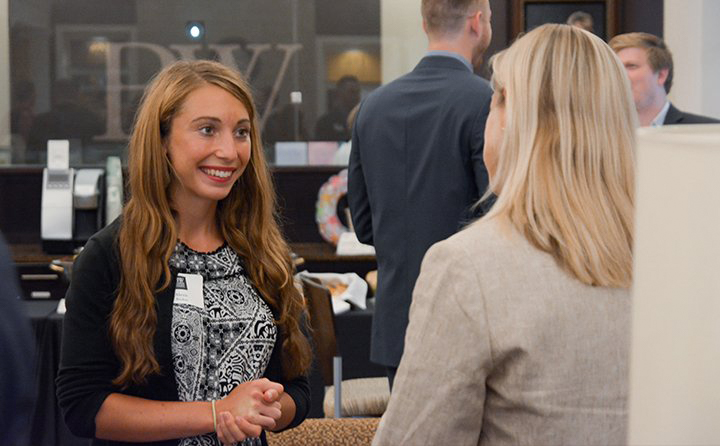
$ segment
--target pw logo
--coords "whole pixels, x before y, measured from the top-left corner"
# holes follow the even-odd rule
[[[97,137],[98,140],[121,140],[129,138],[122,129],[121,112],[121,98],[122,92],[142,91],[146,84],[122,83],[121,54],[125,49],[136,49],[145,50],[155,54],[163,67],[172,63],[179,59],[186,60],[196,60],[196,54],[202,47],[198,44],[170,45],[169,49],[161,45],[143,42],[123,42],[121,43],[109,43],[106,55],[107,84],[106,99],[106,111],[107,121],[105,133]],[[246,78],[250,78],[261,54],[265,53],[273,49],[282,53],[283,59],[272,86],[271,91],[264,108],[260,113],[260,127],[262,128],[271,110],[285,75],[292,56],[302,48],[302,44],[276,44],[260,43],[247,45],[243,47],[251,53],[250,59],[244,70],[239,68],[232,52],[242,48],[239,44],[211,44],[206,47],[214,51],[218,56],[220,62],[244,74]]]

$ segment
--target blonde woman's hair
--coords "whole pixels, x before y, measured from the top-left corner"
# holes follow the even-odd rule
[[[600,286],[628,287],[631,282],[634,198],[634,158],[636,113],[628,80],[623,66],[612,50],[599,38],[588,32],[566,25],[543,25],[525,35],[491,61],[494,88],[505,108],[506,120],[503,140],[499,149],[497,172],[491,180],[491,189],[498,192],[497,201],[486,217],[505,217],[536,247],[553,255],[560,265],[583,283]]]
[[[227,197],[218,203],[217,217],[222,236],[241,258],[253,284],[278,317],[279,332],[286,336],[283,345],[283,374],[289,379],[306,372],[310,364],[312,355],[309,343],[300,329],[305,310],[302,297],[293,284],[293,268],[289,250],[276,222],[274,189],[262,150],[256,110],[248,85],[238,73],[216,62],[204,61],[179,61],[167,67],[157,74],[147,88],[138,111],[129,145],[129,200],[124,209],[118,241],[121,265],[121,279],[110,322],[110,334],[114,349],[123,366],[113,384],[123,386],[145,382],[148,375],[161,371],[152,345],[157,323],[155,293],[170,286],[169,260],[178,239],[177,228],[170,203],[170,189],[173,173],[163,145],[169,134],[172,121],[191,92],[205,85],[214,85],[230,93],[245,105],[251,121],[251,155],[247,167]]]

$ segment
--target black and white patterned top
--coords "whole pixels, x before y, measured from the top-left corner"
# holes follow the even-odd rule
[[[208,401],[225,397],[240,383],[261,378],[268,365],[277,335],[277,331],[271,311],[249,280],[238,255],[226,244],[211,253],[198,253],[179,241],[169,263],[180,273],[201,275],[203,279],[203,292],[204,308],[189,304],[173,303],[171,348],[179,397],[179,401]],[[180,446],[219,445],[216,434],[182,439]]]

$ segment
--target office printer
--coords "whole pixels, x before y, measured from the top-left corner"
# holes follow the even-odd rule
[[[43,174],[43,187],[41,205],[41,234],[43,251],[50,254],[65,254],[72,253],[74,249],[81,246],[96,232],[104,226],[105,208],[104,204],[105,174],[104,169],[82,169],[52,170],[45,168]]]
[[[43,172],[43,185],[41,205],[41,235],[43,251],[50,254],[68,254],[86,243],[89,238],[107,224],[106,214],[114,218],[119,215],[122,204],[122,185],[120,161],[115,156],[108,160],[109,177],[106,191],[106,170],[102,168],[89,168],[73,169],[62,159],[69,146],[61,141],[48,141],[48,165]],[[53,149],[56,162],[51,164],[51,142]],[[108,193],[111,198],[106,210],[105,197]]]

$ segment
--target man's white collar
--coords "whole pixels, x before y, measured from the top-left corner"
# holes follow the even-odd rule
[[[659,127],[663,125],[667,114],[669,109],[670,103],[669,101],[666,101],[664,106],[663,107],[653,120],[651,121],[650,126],[653,127]]]

